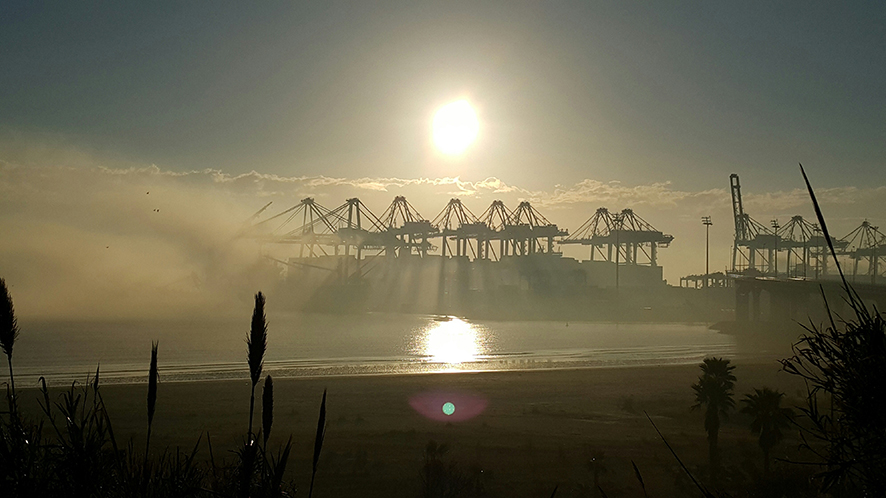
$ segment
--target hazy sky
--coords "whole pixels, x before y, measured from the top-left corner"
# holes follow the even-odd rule
[[[380,213],[394,195],[406,195],[430,219],[457,193],[477,213],[496,198],[533,200],[553,222],[574,230],[601,205],[617,211],[628,206],[676,239],[660,256],[668,280],[703,271],[701,215],[713,214],[712,270],[726,267],[732,228],[728,188],[728,173],[740,173],[752,215],[762,221],[810,213],[796,165],[802,161],[822,193],[839,237],[867,217],[886,224],[886,2],[381,2],[5,2],[0,3],[0,251],[0,273],[37,297],[50,276],[66,275],[79,284],[86,274],[113,295],[127,268],[127,282],[167,282],[232,264],[243,253],[219,253],[238,223],[270,199],[281,209],[310,194],[330,208],[357,194]],[[478,140],[463,156],[448,159],[433,148],[430,124],[437,107],[463,97],[473,104],[481,121]]]
[[[0,123],[6,132],[60,135],[66,142],[121,159],[177,170],[216,168],[235,174],[252,170],[283,175],[377,176],[406,178],[460,175],[473,180],[494,176],[535,189],[588,178],[633,184],[666,181],[694,190],[723,186],[730,172],[738,172],[777,189],[796,186],[795,164],[801,160],[816,172],[821,184],[835,186],[883,183],[886,134],[886,5],[882,2],[511,2],[101,2],[5,2],[0,7]],[[482,123],[480,141],[460,160],[444,160],[431,148],[429,124],[436,106],[465,96],[477,107]]]

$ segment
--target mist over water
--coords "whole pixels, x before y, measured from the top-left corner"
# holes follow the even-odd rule
[[[517,322],[478,321],[449,317],[375,313],[358,315],[282,314],[270,314],[269,345],[264,369],[276,377],[392,374],[461,371],[481,371],[693,364],[710,355],[735,357],[738,350],[732,337],[719,334],[700,324],[628,324],[539,321]],[[103,383],[136,383],[145,381],[151,341],[160,340],[160,366],[163,382],[176,381],[248,378],[245,362],[245,336],[249,326],[244,320],[223,320],[91,321],[22,321],[23,332],[17,351],[17,377],[23,386],[33,386],[41,375],[54,385],[86,380],[100,363]]]

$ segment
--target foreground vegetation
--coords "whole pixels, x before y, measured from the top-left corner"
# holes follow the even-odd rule
[[[343,486],[330,480],[381,480],[377,458],[383,455],[365,451],[363,443],[349,443],[364,456],[346,457],[347,444],[334,443],[324,462],[303,446],[292,459],[293,446],[287,433],[281,437],[280,422],[274,420],[275,380],[259,373],[253,402],[246,404],[246,397],[252,398],[252,372],[261,364],[253,361],[241,411],[221,418],[239,427],[242,438],[238,445],[228,436],[227,443],[220,447],[215,428],[210,439],[208,432],[183,450],[163,448],[170,440],[189,444],[180,433],[171,439],[168,422],[158,433],[154,411],[161,421],[173,413],[157,407],[157,392],[186,392],[185,386],[159,384],[156,355],[162,360],[162,345],[146,356],[147,391],[142,391],[142,431],[132,431],[134,421],[121,424],[119,402],[109,411],[102,396],[112,401],[123,391],[101,386],[101,371],[91,376],[88,383],[72,385],[60,392],[46,388],[44,380],[36,393],[39,399],[21,403],[16,397],[8,398],[10,411],[2,415],[3,448],[0,449],[3,489],[11,491],[8,496],[291,496],[298,486],[301,495],[310,494],[311,473],[319,466],[328,469],[315,481],[319,497]],[[672,462],[624,455],[636,454],[626,442],[624,449],[597,443],[594,434],[588,433],[587,442],[575,441],[578,451],[587,446],[585,454],[567,449],[568,458],[561,464],[586,468],[584,477],[551,477],[547,497],[559,482],[556,496],[644,496],[641,485],[648,486],[650,496],[662,495],[662,476],[671,473],[674,484],[669,494],[700,495],[691,478],[696,479],[711,496],[814,496],[817,492],[840,496],[839,490],[868,489],[847,481],[825,482],[824,476],[810,481],[813,474],[829,469],[826,460],[806,450],[805,461],[816,465],[797,465],[784,460],[803,461],[796,450],[798,431],[815,427],[802,411],[804,404],[795,394],[788,398],[780,390],[749,387],[767,385],[758,373],[753,384],[743,383],[741,399],[733,392],[736,376],[742,381],[749,372],[726,359],[708,357],[691,392],[700,412],[698,433],[685,435],[680,428],[687,424],[666,423],[648,397],[625,397],[619,402],[625,421],[645,419],[642,409],[653,409],[654,419],[687,467],[688,474]],[[487,444],[479,422],[466,432],[442,427],[407,438],[397,436],[399,446],[410,445],[416,458],[405,468],[408,490],[399,489],[399,496],[502,496],[504,474],[500,468],[498,478],[490,471],[490,456],[478,460],[470,457],[465,444]],[[702,429],[717,440],[716,453],[703,466],[686,444],[701,440]],[[294,430],[305,439],[308,419],[293,430],[291,404],[282,412],[286,432]],[[736,453],[737,431],[743,425],[749,440],[753,433],[756,455],[749,446]],[[544,443],[519,449],[525,459],[544,458]],[[350,425],[343,426],[341,407],[337,410],[336,431],[365,425],[353,410]],[[558,424],[556,412],[526,413],[523,418]],[[807,436],[809,447],[826,456],[827,445]],[[141,433],[139,441],[120,440],[119,434]],[[322,449],[325,424],[312,437]],[[249,428],[247,406],[255,405],[253,428]],[[283,381],[290,393],[304,382]],[[661,440],[642,445],[665,450]],[[364,460],[364,471],[347,470]],[[443,442],[424,445],[421,436]],[[294,460],[305,471],[291,472]],[[250,336],[249,344],[267,344]],[[712,426],[728,431],[725,439]],[[719,416],[715,424],[709,414],[713,410]],[[498,419],[484,419],[498,428]],[[791,452],[777,449],[788,444]],[[843,490],[843,496],[859,495]]]
[[[781,361],[783,370],[807,383],[806,397],[797,412],[783,404],[785,393],[767,387],[757,388],[743,396],[741,412],[759,443],[762,473],[741,471],[721,458],[720,429],[734,407],[735,366],[726,358],[705,358],[698,381],[692,387],[697,409],[704,409],[703,425],[708,439],[708,466],[689,468],[668,441],[669,435],[658,433],[680,467],[677,475],[682,493],[707,496],[886,496],[886,378],[881,374],[886,354],[886,322],[877,310],[868,308],[844,281],[848,302],[854,316],[843,320],[832,315],[828,326],[809,325],[805,336],[794,347],[793,356]],[[152,346],[148,371],[145,452],[135,452],[133,441],[118,442],[102,394],[99,369],[84,385],[73,384],[54,400],[42,377],[39,404],[42,413],[37,418],[21,409],[14,379],[13,350],[19,332],[11,299],[4,281],[0,279],[0,346],[8,361],[7,410],[0,415],[0,489],[2,496],[137,496],[149,497],[207,496],[256,497],[293,496],[298,486],[286,477],[293,445],[291,436],[282,444],[271,439],[274,420],[274,380],[266,375],[261,391],[260,429],[254,433],[256,390],[262,377],[263,359],[268,345],[264,295],[256,293],[251,328],[247,338],[247,364],[250,374],[249,424],[238,447],[226,459],[213,449],[210,436],[200,437],[191,451],[165,449],[151,454],[151,437],[159,387],[158,344]],[[487,496],[483,469],[466,468],[450,457],[447,444],[427,443],[420,466],[421,486],[414,492],[425,497]],[[554,486],[552,496],[606,496],[606,452],[593,449],[587,457],[588,484]],[[773,471],[770,454],[789,430],[799,433],[806,461],[779,461],[779,472]],[[326,395],[323,391],[306,494],[311,498],[326,434]],[[637,485],[631,496],[647,496],[644,469],[630,461]],[[209,449],[209,461],[196,459],[201,443]],[[624,404],[625,411],[637,411],[630,401]],[[820,216],[826,239],[830,237]]]
[[[0,484],[4,496],[18,497],[69,496],[181,497],[192,496],[270,497],[293,496],[297,486],[284,478],[292,446],[292,436],[274,450],[269,442],[273,424],[273,378],[269,375],[265,378],[261,406],[261,430],[253,432],[255,389],[260,379],[267,345],[267,325],[264,311],[265,299],[261,293],[256,294],[251,329],[247,337],[247,352],[252,388],[250,396],[249,424],[242,443],[234,452],[235,458],[216,459],[208,434],[205,443],[209,448],[210,462],[198,462],[195,457],[202,442],[202,435],[190,452],[164,450],[152,458],[150,442],[156,406],[159,377],[157,342],[152,345],[146,402],[147,430],[144,453],[136,454],[132,440],[122,446],[115,437],[112,421],[102,396],[99,368],[84,386],[74,383],[55,402],[51,397],[44,378],[40,379],[42,417],[37,420],[22,412],[14,385],[13,348],[19,332],[12,302],[4,281],[0,278],[0,344],[8,362],[10,379],[6,392],[8,411],[4,412],[0,425]],[[326,419],[326,391],[321,401],[313,459],[313,471],[315,475],[325,435]],[[312,479],[307,493],[311,496],[314,484]]]

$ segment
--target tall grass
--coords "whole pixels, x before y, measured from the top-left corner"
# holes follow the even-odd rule
[[[321,403],[315,440],[312,464],[312,469],[311,482],[308,496],[311,498],[313,490],[320,455],[325,437],[326,429],[326,403],[327,391],[324,389]]]
[[[10,412],[14,415],[16,412],[16,397],[13,368],[12,364],[13,346],[19,334],[17,320],[15,316],[13,303],[4,279],[0,278],[0,317],[0,348],[6,356],[9,370],[9,380],[10,378],[8,398]]]
[[[153,422],[156,406],[158,382],[159,378],[157,360],[159,342],[152,342],[151,357],[149,369],[147,400],[147,432],[145,450],[145,460],[147,463],[149,452],[150,442]]]
[[[271,375],[267,375],[262,394],[262,423],[263,443],[264,447],[267,447],[267,443],[269,438],[273,422],[273,407],[274,403],[273,382]]]
[[[117,497],[240,496],[270,497],[293,496],[296,491],[295,484],[285,478],[292,447],[292,436],[274,453],[268,445],[274,419],[274,383],[270,374],[266,377],[262,395],[261,443],[252,432],[255,388],[262,371],[262,361],[267,348],[267,326],[264,314],[264,296],[258,292],[248,344],[248,362],[252,384],[248,441],[236,453],[238,459],[217,462],[209,442],[211,464],[196,461],[202,435],[189,453],[166,449],[151,457],[151,440],[154,419],[158,404],[158,342],[152,342],[147,398],[147,431],[143,458],[137,457],[132,439],[122,449],[118,446],[100,388],[100,366],[84,385],[74,382],[54,400],[45,378],[41,376],[38,403],[43,413],[42,420],[32,423],[17,410],[11,380],[7,390],[10,407],[9,417],[0,412],[0,496],[102,496]],[[0,306],[1,343],[12,375],[12,347],[18,335],[11,299],[1,278],[4,297]],[[313,485],[326,427],[326,391],[324,391],[313,460],[311,486]]]
[[[249,419],[248,439],[252,440],[254,435],[252,431],[255,399],[255,388],[260,379],[263,366],[263,358],[267,348],[267,324],[264,310],[265,296],[259,291],[255,296],[255,302],[250,331],[247,337],[247,356],[250,373],[251,383],[251,389]]]
[[[800,408],[803,423],[797,424],[804,441],[804,447],[816,455],[816,461],[826,467],[820,474],[825,490],[837,496],[886,496],[886,379],[882,371],[886,358],[886,318],[875,308],[869,308],[849,285],[839,264],[825,219],[804,168],[799,165],[823,233],[838,269],[852,317],[836,320],[824,298],[830,325],[822,326],[810,325],[805,327],[807,332],[793,347],[794,356],[781,361],[784,370],[802,379],[807,387],[806,406]]]

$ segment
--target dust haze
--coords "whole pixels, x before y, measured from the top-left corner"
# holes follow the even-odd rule
[[[660,230],[674,235],[674,242],[658,256],[666,280],[674,286],[681,276],[703,271],[704,232],[698,217],[711,214],[715,224],[711,233],[711,270],[725,269],[729,258],[733,228],[727,187],[690,193],[668,183],[631,185],[587,179],[572,185],[554,185],[546,190],[531,190],[507,183],[506,179],[288,177],[262,173],[258,164],[252,172],[234,176],[216,168],[181,172],[155,165],[134,164],[62,146],[14,140],[0,147],[0,267],[15,294],[20,315],[59,318],[113,318],[227,314],[233,303],[247,304],[257,289],[272,289],[283,270],[264,259],[256,241],[238,237],[258,208],[273,202],[262,216],[277,213],[309,196],[330,209],[353,197],[358,197],[377,214],[382,212],[396,195],[405,195],[425,219],[433,219],[450,198],[458,197],[477,215],[497,198],[512,206],[525,199],[563,229],[575,229],[600,206],[615,210],[631,208]],[[863,219],[882,220],[886,188],[824,188],[819,195],[838,237],[855,227]],[[771,192],[745,177],[746,207],[757,219],[786,218],[795,214],[811,215],[802,190]],[[584,248],[563,247],[564,256],[587,260]]]

